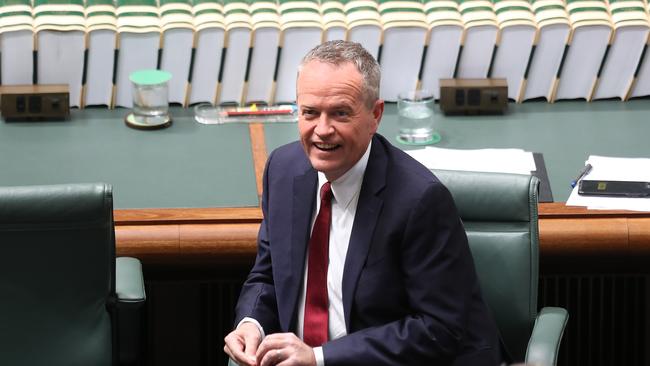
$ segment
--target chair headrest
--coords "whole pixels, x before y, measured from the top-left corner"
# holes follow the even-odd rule
[[[537,196],[539,180],[534,176],[502,173],[475,172],[444,170],[431,170],[434,174],[451,192],[462,219],[466,221],[530,221],[531,216],[537,216]]]
[[[69,184],[34,186],[0,187],[0,226],[4,228],[13,227],[13,228],[26,227],[33,225],[55,226],[60,225],[77,225],[92,226],[96,224],[105,224],[112,221],[112,188],[109,184],[97,183],[85,183],[81,184]]]

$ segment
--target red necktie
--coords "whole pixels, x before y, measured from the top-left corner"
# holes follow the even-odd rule
[[[329,239],[331,216],[331,193],[330,182],[326,182],[321,188],[320,193],[321,198],[320,209],[316,218],[309,243],[307,283],[304,318],[303,340],[308,345],[314,347],[320,346],[328,340],[328,303],[327,278]]]

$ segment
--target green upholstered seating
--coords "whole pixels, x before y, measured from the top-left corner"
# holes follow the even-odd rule
[[[135,364],[139,362],[143,324],[140,316],[145,299],[144,286],[140,263],[136,258],[116,258],[113,216],[112,187],[105,184],[68,184],[47,186],[0,187],[0,291],[0,365],[58,365],[73,366]]]
[[[537,199],[539,180],[533,176],[497,173],[485,173],[437,170],[433,173],[445,184],[453,196],[466,230],[483,294],[496,320],[505,348],[514,361],[538,365],[555,365],[562,335],[568,319],[568,314],[564,308],[546,307],[537,312],[539,241]]]

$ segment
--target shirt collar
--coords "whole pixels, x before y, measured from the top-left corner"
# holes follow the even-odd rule
[[[365,152],[356,164],[341,176],[337,179],[331,182],[331,187],[333,196],[336,202],[344,208],[348,206],[355,195],[359,192],[367,165],[372,144],[372,140],[371,140]],[[318,191],[327,181],[325,174],[319,171],[318,174]]]

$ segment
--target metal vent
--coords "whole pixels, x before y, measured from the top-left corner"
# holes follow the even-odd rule
[[[540,280],[538,303],[542,306],[561,306],[569,311],[569,321],[561,346],[558,364],[563,366],[576,365],[604,366],[627,365],[648,365],[649,324],[648,320],[648,275],[629,275],[580,275],[542,276]]]

